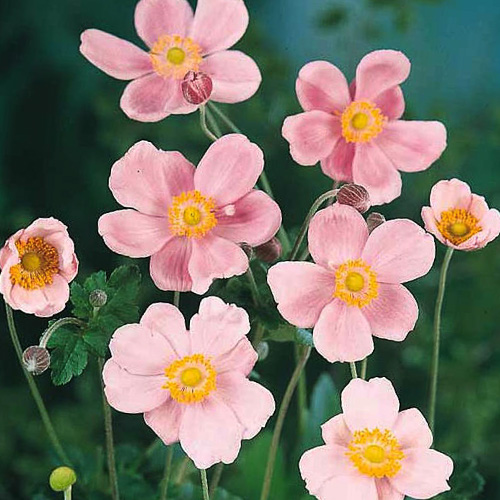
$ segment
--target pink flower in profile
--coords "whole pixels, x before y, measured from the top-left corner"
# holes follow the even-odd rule
[[[67,228],[63,223],[53,218],[39,218],[26,228],[18,231],[7,240],[4,246],[0,251],[0,290],[6,302],[14,309],[41,317],[49,317],[63,310],[69,298],[69,284],[75,277],[78,270],[78,262],[74,249],[74,245],[68,233]]]
[[[121,205],[132,208],[104,214],[99,220],[99,233],[110,248],[117,253],[131,257],[151,257],[150,270],[153,281],[161,290],[192,291],[199,294],[205,294],[214,278],[226,278],[244,273],[248,268],[248,258],[239,243],[255,246],[265,243],[275,235],[281,224],[281,213],[277,204],[265,193],[253,188],[263,169],[263,154],[259,147],[242,135],[230,133],[213,143],[202,158],[197,169],[179,152],[160,151],[148,142],[142,141],[134,145],[112,168],[109,184],[115,198]]]
[[[343,412],[322,425],[322,434],[325,445],[307,451],[300,460],[299,467],[309,492],[320,500],[342,499],[357,500],[403,500],[405,495],[417,499],[428,499],[450,489],[447,482],[453,471],[453,462],[449,457],[430,448],[433,437],[425,419],[419,410],[414,408],[399,412],[399,401],[391,382],[384,378],[375,378],[368,381],[353,379],[342,392],[342,406]]]
[[[401,284],[424,275],[430,270],[435,256],[435,246],[432,237],[411,220],[397,219],[383,223],[369,234],[367,224],[359,212],[353,207],[337,203],[318,212],[311,221],[308,234],[309,250],[315,262],[279,262],[268,271],[268,282],[283,317],[292,324],[302,328],[314,327],[313,334],[314,345],[318,352],[329,361],[358,361],[369,355],[374,347],[372,336],[401,342],[413,328],[418,317],[418,306],[412,294]]]
[[[402,182],[398,170],[405,172],[415,172],[425,170],[440,157],[446,146],[446,129],[441,123],[434,121],[400,121],[405,105],[400,85],[409,76],[410,62],[403,53],[392,50],[379,50],[367,54],[358,65],[355,80],[349,85],[341,71],[329,62],[317,61],[306,64],[300,71],[296,84],[296,90],[299,101],[305,112],[286,118],[281,132],[290,145],[290,152],[295,161],[302,165],[313,165],[320,161],[323,172],[336,181],[354,182],[363,186],[369,191],[372,204],[377,205],[390,202],[400,195]]]
[[[132,80],[125,89],[120,102],[121,108],[130,118],[145,122],[156,122],[172,114],[184,114],[194,112],[199,106],[187,102],[183,96],[181,85],[184,76],[190,71],[206,73],[213,82],[212,100],[225,103],[241,102],[251,97],[257,90],[261,81],[260,71],[252,58],[237,50],[229,50],[245,33],[249,19],[248,13],[243,0],[198,0],[195,15],[187,0],[140,0],[135,11],[135,25],[137,33],[150,50],[144,51],[132,43],[93,28],[82,32],[80,51],[93,64],[112,77],[123,80]]]
[[[180,311],[170,304],[158,303],[149,307],[138,324],[125,325],[116,331],[110,343],[111,359],[106,362],[103,373],[108,403],[119,411],[127,413],[144,413],[145,421],[167,446],[177,441],[199,469],[206,469],[219,462],[231,463],[236,459],[243,439],[251,439],[257,434],[274,412],[275,406],[272,394],[262,386],[247,379],[257,359],[257,354],[246,337],[250,329],[249,319],[245,310],[225,303],[217,297],[208,297],[201,301],[199,312],[191,319],[190,330],[186,331],[184,319]]]
[[[433,234],[440,242],[455,249],[468,251],[480,249],[496,238],[500,233],[500,214],[498,210],[489,208],[484,197],[471,193],[471,189],[466,183],[456,179],[440,181],[433,186],[430,197],[430,207],[422,207],[422,215],[426,230]]]

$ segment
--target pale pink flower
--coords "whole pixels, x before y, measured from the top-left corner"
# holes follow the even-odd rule
[[[197,169],[180,153],[158,150],[150,142],[142,141],[134,145],[112,168],[109,184],[115,198],[121,205],[131,208],[105,214],[99,220],[99,232],[108,246],[117,253],[131,257],[151,257],[150,270],[153,281],[161,290],[192,291],[199,294],[205,294],[214,278],[226,278],[244,273],[248,268],[248,257],[238,244],[243,243],[255,246],[265,243],[274,236],[281,224],[281,213],[277,204],[265,193],[253,188],[263,169],[263,154],[259,147],[242,135],[230,133],[213,143],[202,158]]]
[[[314,345],[318,352],[329,361],[358,361],[369,355],[374,347],[372,336],[401,342],[413,328],[418,317],[418,306],[412,294],[401,284],[424,275],[430,270],[435,256],[435,247],[433,238],[414,222],[406,219],[397,219],[383,223],[369,234],[367,224],[359,212],[353,207],[337,203],[318,212],[311,221],[308,234],[309,250],[315,262],[279,262],[268,271],[268,282],[282,316],[292,324],[302,328],[314,327],[313,334]]]
[[[175,306],[163,303],[152,304],[146,311],[139,324],[125,325],[116,331],[110,343],[111,359],[106,362],[103,373],[107,400],[116,410],[127,413],[143,413],[146,424],[168,445],[178,442],[199,469],[206,469],[219,462],[231,463],[236,459],[243,439],[252,439],[275,411],[273,395],[261,385],[247,379],[257,359],[257,354],[246,337],[250,329],[249,319],[245,310],[225,303],[220,298],[210,297],[201,301],[199,312],[191,319],[189,332],[185,327],[184,317]]]
[[[430,207],[422,207],[422,215],[426,230],[433,234],[440,242],[455,249],[468,251],[480,249],[496,238],[500,233],[500,214],[498,210],[489,208],[484,197],[471,193],[469,185],[457,179],[439,181],[432,187],[430,198]]]
[[[367,54],[358,65],[355,79],[349,86],[344,75],[337,67],[326,61],[317,61],[306,64],[300,71],[296,84],[296,90],[299,101],[305,112],[285,119],[282,134],[290,144],[290,152],[295,161],[302,165],[313,165],[320,161],[323,172],[336,181],[354,182],[363,186],[369,191],[371,203],[377,205],[390,202],[400,195],[402,182],[399,171],[414,172],[425,170],[440,157],[446,146],[446,130],[442,123],[434,121],[404,121],[399,119],[403,113],[405,105],[400,85],[409,76],[410,62],[403,53],[392,50],[379,50]]]
[[[226,103],[241,102],[251,97],[257,90],[261,81],[261,73],[252,58],[237,50],[229,50],[245,33],[249,19],[248,13],[243,0],[198,0],[195,15],[187,0],[140,0],[135,11],[135,25],[137,33],[150,50],[145,51],[131,43],[96,29],[89,29],[82,33],[80,51],[93,64],[112,77],[123,80],[133,80],[126,87],[119,105],[130,118],[145,122],[156,122],[172,114],[184,114],[194,112],[199,106],[187,102],[183,96],[181,85],[183,78],[189,71],[202,72],[208,75],[214,84],[210,100]]]
[[[320,500],[346,499],[353,500],[402,500],[406,496],[418,499],[427,499],[450,489],[447,482],[453,471],[453,462],[449,457],[430,448],[433,437],[425,419],[419,410],[414,408],[399,412],[399,401],[391,382],[385,378],[374,378],[368,381],[353,379],[342,392],[342,406],[343,412],[322,425],[322,434],[325,445],[307,451],[300,460],[299,467],[308,491]]]
[[[69,298],[69,284],[75,277],[78,270],[78,261],[74,249],[74,245],[68,233],[67,228],[63,223],[53,218],[39,218],[26,228],[18,231],[7,240],[4,246],[0,251],[0,290],[6,302],[14,309],[41,317],[49,317],[63,310]]]

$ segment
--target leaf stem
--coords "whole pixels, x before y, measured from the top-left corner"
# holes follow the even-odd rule
[[[352,379],[358,378],[357,370],[356,368],[356,364],[354,362],[350,362],[350,367]]]
[[[206,470],[202,469],[200,469],[201,480],[202,486],[203,496],[203,500],[210,500],[209,490],[207,477]]]
[[[205,105],[201,105],[199,108],[200,114],[200,125],[202,129],[202,130],[208,138],[212,141],[216,141],[218,138],[209,128],[207,124],[206,110]]]
[[[69,317],[67,318],[62,318],[57,320],[49,327],[45,331],[40,339],[39,346],[46,348],[47,345],[52,335],[56,330],[65,325],[70,324],[76,325],[80,327],[86,326],[86,323],[78,318]]]
[[[360,376],[363,380],[366,380],[367,368],[368,356],[362,360]]]

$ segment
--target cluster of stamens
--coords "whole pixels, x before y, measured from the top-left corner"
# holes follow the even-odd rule
[[[441,217],[439,222],[437,222],[437,227],[445,239],[446,239],[456,246],[466,241],[474,235],[482,230],[478,220],[475,216],[465,209],[451,209],[441,213]]]
[[[342,134],[346,142],[369,142],[382,132],[384,125],[388,118],[382,114],[381,110],[372,103],[368,101],[355,101],[350,104],[343,112],[341,116]]]
[[[376,273],[361,259],[349,260],[339,266],[336,271],[335,276],[336,281],[335,286],[334,296],[342,300],[347,304],[351,306],[363,307],[369,303],[378,296],[378,285]]]

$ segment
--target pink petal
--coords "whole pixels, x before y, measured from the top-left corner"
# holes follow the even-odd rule
[[[283,123],[282,132],[283,137],[290,143],[290,153],[294,160],[301,165],[313,165],[331,154],[341,134],[340,123],[338,118],[323,111],[314,110],[287,117]]]
[[[119,254],[131,257],[148,257],[157,252],[172,238],[168,226],[168,220],[164,217],[156,217],[143,214],[134,210],[127,209],[108,213],[100,217],[98,224],[98,229],[99,233],[103,238],[106,244],[110,249]]]
[[[254,95],[260,85],[262,78],[259,68],[253,59],[240,51],[232,50],[228,51],[217,52],[205,58],[200,66],[200,70],[209,75],[213,83],[213,89],[210,99],[217,102],[228,103],[235,103],[243,101]]]
[[[435,247],[433,238],[414,222],[407,219],[396,219],[385,223],[377,227],[370,235],[363,252],[362,257],[372,268],[377,274],[377,281],[388,283],[403,283],[420,277],[428,273],[432,266],[435,256]]]
[[[471,206],[472,196],[470,187],[464,182],[457,179],[453,179],[449,180],[444,180],[440,181],[433,186],[430,196],[430,203],[435,215],[436,219],[441,220],[441,212],[456,208],[467,210]]]
[[[159,289],[167,291],[170,290],[186,292],[191,291],[193,284],[191,277],[188,270],[189,261],[192,254],[192,244],[190,239],[182,237],[173,237],[162,249],[151,257],[150,264],[150,274],[155,284]]]
[[[351,100],[347,80],[341,71],[334,65],[326,61],[315,61],[307,64],[301,68],[296,83],[296,90],[298,99],[302,107],[305,111],[316,110],[321,110],[328,113],[341,112],[350,104]]]
[[[382,430],[388,429],[392,429],[397,419],[399,410],[399,401],[393,386],[391,382],[385,378],[373,378],[368,381],[357,378],[351,381],[342,392],[341,397],[345,421],[350,430],[354,432],[358,430],[378,428]]]
[[[263,386],[255,382],[250,381],[240,373],[236,372],[217,375],[217,389],[218,395],[235,414],[243,430],[242,439],[251,439],[256,436],[265,425],[275,410],[275,403],[272,394]]]
[[[330,155],[321,160],[321,168],[324,174],[337,181],[341,181],[352,182],[353,178],[352,165],[355,151],[355,147],[353,143],[347,143],[343,138],[339,138]]]
[[[58,274],[53,277],[53,283],[45,286],[41,290],[46,302],[45,307],[38,309],[34,314],[39,317],[50,317],[64,310],[70,296],[70,291],[68,282],[64,277]]]
[[[330,500],[338,498],[339,494],[341,499],[358,500],[379,500],[377,492],[374,478],[360,474],[352,477],[341,476],[333,478],[326,482],[318,493],[318,498],[321,500]]]
[[[157,434],[164,444],[169,445],[179,441],[179,432],[182,419],[184,413],[185,405],[177,403],[175,400],[169,399],[160,406],[150,411],[144,413],[144,417],[145,423]]]
[[[251,246],[258,246],[270,240],[277,232],[281,224],[281,212],[279,207],[275,201],[262,191],[257,190],[253,190],[230,206],[221,208],[217,214],[217,219],[218,223],[213,232],[218,236],[239,243],[245,242]]]
[[[392,162],[395,168],[402,171],[409,172],[414,172],[421,171],[426,169],[439,158],[446,147],[446,129],[442,123],[435,121],[406,121],[399,120],[388,122],[385,126],[382,132],[375,140],[377,144]]]
[[[347,447],[352,438],[352,434],[347,426],[343,415],[339,414],[330,419],[321,426],[322,433],[322,437],[326,444]]]
[[[219,207],[235,202],[250,192],[253,188],[262,172],[264,164],[263,151],[255,144],[250,142],[243,134],[228,134],[214,142],[209,148],[201,160],[196,171],[194,179],[195,186],[203,195],[213,197]]]
[[[413,448],[404,450],[405,457],[401,462],[401,470],[393,477],[389,479],[391,483],[397,490],[406,495],[416,499],[426,499],[431,498],[438,494],[449,490],[450,488],[447,482],[453,471],[453,462],[449,457],[437,451],[430,449]]]
[[[243,0],[198,0],[193,23],[190,32],[190,37],[201,46],[204,54],[220,51],[227,49],[236,43],[243,35],[247,28],[249,20],[249,16]]]
[[[109,187],[118,203],[125,207],[134,208],[142,213],[167,218],[168,208],[172,201],[172,197],[194,189],[194,167],[180,152],[163,151],[158,149],[148,141],[140,141],[132,146],[122,158],[113,165],[109,181]],[[164,224],[169,224],[164,218]]]
[[[308,235],[309,250],[315,262],[324,267],[333,268],[347,261],[356,259],[360,257],[368,237],[368,230],[366,222],[358,211],[350,206],[335,203],[331,207],[318,211],[310,223]]]
[[[418,318],[418,305],[412,294],[402,285],[398,284],[391,284],[379,283],[378,292],[378,296],[362,309],[363,313],[368,321],[373,335],[377,337],[395,341],[403,341],[411,330],[412,331]]]
[[[214,362],[217,373],[220,374],[227,372],[232,372],[236,371],[241,373],[247,377],[250,373],[257,361],[258,357],[257,353],[250,342],[247,338],[242,338],[233,349],[225,353],[219,355]]]
[[[112,35],[96,29],[87,29],[81,35],[81,39],[80,52],[93,64],[107,74],[115,78],[123,80],[132,80],[145,75],[153,71],[151,60],[148,54],[133,44]]]
[[[470,204],[468,209],[479,221],[488,214],[489,208],[484,197],[476,194],[472,194]]]
[[[337,298],[323,309],[313,331],[314,345],[319,354],[329,361],[353,362],[363,359],[373,352],[374,346],[369,323],[359,308],[348,306]]]
[[[401,52],[390,50],[378,50],[367,54],[360,62],[356,71],[356,89],[355,100],[364,100],[375,101],[383,92],[396,86],[405,81],[409,74],[411,64],[407,57]]]
[[[281,262],[270,268],[267,279],[280,313],[286,320],[295,325],[304,328],[308,328],[315,325],[324,307],[332,300],[335,287],[335,277],[334,273],[315,264],[307,262]]]
[[[389,118],[389,120],[398,120],[404,112],[405,106],[404,96],[400,86],[397,86],[390,88],[383,92],[374,100],[374,104],[382,111],[383,115]]]
[[[136,5],[135,16],[135,26],[138,34],[150,48],[163,35],[175,35],[185,36],[192,22],[193,17],[193,13],[189,3],[185,0],[142,0]]]
[[[481,219],[480,223],[483,229],[484,230],[477,234],[480,246],[483,247],[488,243],[492,241],[497,238],[500,233],[500,212],[495,209],[490,209],[486,215]],[[465,243],[467,244],[467,240]]]
[[[392,429],[402,449],[411,448],[428,448],[431,446],[433,439],[432,433],[425,418],[419,410],[415,408],[411,408],[400,412],[396,421]]]
[[[165,384],[165,375],[148,376],[134,375],[118,365],[112,358],[106,362],[103,371],[103,378],[105,385],[105,392],[108,403],[117,410],[126,413],[141,413],[152,410],[163,404],[169,398],[169,392],[161,387]]]
[[[376,486],[378,495],[378,500],[403,500],[405,496],[394,488],[387,477],[377,478],[375,481]]]
[[[433,209],[430,207],[422,207],[421,214],[425,226],[425,230],[434,235],[440,242],[449,246],[452,246],[442,235],[437,227],[437,223]]]

